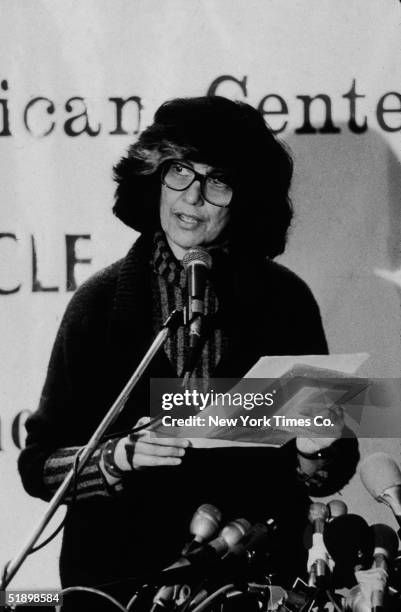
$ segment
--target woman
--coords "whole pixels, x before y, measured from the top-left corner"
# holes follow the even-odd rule
[[[78,447],[84,444],[131,374],[167,315],[185,303],[185,275],[180,260],[189,248],[200,246],[210,251],[213,261],[206,290],[205,341],[193,374],[205,379],[242,377],[262,355],[326,354],[327,345],[317,304],[304,281],[272,259],[283,252],[292,211],[288,195],[292,174],[292,161],[284,148],[273,136],[259,113],[249,105],[216,97],[169,100],[157,110],[153,124],[145,130],[114,170],[117,186],[114,214],[141,235],[125,258],[95,275],[77,291],[68,307],[55,342],[39,407],[27,423],[28,437],[18,465],[27,492],[48,500],[72,465]],[[282,580],[290,582],[305,561],[299,545],[308,507],[308,493],[326,495],[341,488],[353,475],[359,454],[354,440],[292,441],[282,449],[196,450],[188,447],[187,440],[154,440],[146,432],[133,436],[122,436],[99,447],[78,480],[76,502],[69,507],[60,560],[62,586],[78,584],[96,585],[121,580],[174,562],[187,538],[187,526],[198,505],[212,502],[224,512],[226,521],[243,515],[251,521],[273,516],[294,548],[290,559],[283,562]],[[148,378],[180,377],[188,347],[188,331],[182,328],[168,341],[131,397],[111,432],[125,431],[148,415]],[[133,587],[110,589],[123,598]],[[322,455],[314,453],[327,446]]]

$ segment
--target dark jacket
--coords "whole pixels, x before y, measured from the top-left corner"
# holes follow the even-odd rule
[[[308,492],[297,478],[295,446],[293,442],[282,449],[245,449],[189,450],[182,466],[133,472],[127,476],[123,493],[115,496],[97,496],[77,502],[68,511],[60,562],[62,584],[98,584],[131,576],[170,563],[178,554],[188,536],[188,525],[194,511],[201,503],[212,503],[222,509],[226,520],[243,516],[252,521],[272,516],[278,521],[283,534],[299,550],[307,514]],[[153,336],[150,254],[152,242],[142,235],[124,259],[98,273],[77,290],[68,307],[55,342],[38,410],[27,422],[27,442],[18,462],[25,489],[32,495],[47,499],[51,496],[43,481],[43,466],[50,454],[58,448],[85,444],[147,349]],[[220,321],[228,337],[228,344],[213,377],[242,377],[262,355],[327,354],[327,346],[318,307],[307,285],[288,269],[271,261],[256,262],[233,256],[229,265],[217,261],[212,270],[212,279],[218,292]],[[113,427],[116,432],[132,426],[147,410],[149,377],[173,377],[177,375],[162,350],[130,398],[123,413]],[[343,470],[337,470],[331,486],[329,478],[322,494],[330,493],[342,487],[354,473],[358,455],[355,441],[345,440],[341,453]],[[295,554],[285,561],[290,576],[301,558]]]

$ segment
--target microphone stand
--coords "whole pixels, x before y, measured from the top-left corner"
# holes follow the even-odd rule
[[[203,312],[194,312],[190,313],[187,305],[184,311],[184,325],[190,327],[190,344],[188,353],[185,360],[183,370],[181,375],[182,377],[182,386],[185,390],[188,385],[190,377],[196,364],[197,360],[199,357],[199,351],[202,332]]]
[[[122,411],[132,390],[138,382],[153,359],[165,342],[172,331],[176,330],[183,322],[182,311],[174,310],[166,320],[136,369],[103,419],[82,451],[76,473],[79,474],[91,457],[101,441],[106,431],[114,422]],[[40,536],[62,502],[73,480],[75,470],[72,468],[52,498],[44,515],[21,550],[5,569],[3,578],[0,587],[0,591],[5,590],[31,551]]]

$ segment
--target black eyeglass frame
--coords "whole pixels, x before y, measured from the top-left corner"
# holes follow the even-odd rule
[[[227,184],[232,190],[230,201],[226,204],[217,204],[207,199],[204,193],[204,186],[206,182],[217,171],[213,170],[211,172],[204,175],[198,172],[191,166],[180,160],[168,160],[163,164],[161,174],[161,183],[170,189],[181,192],[187,190],[197,179],[200,184],[200,189],[203,199],[212,205],[221,208],[227,208],[231,203],[233,196],[233,189],[227,182]],[[182,188],[178,188],[172,187],[165,182],[165,177],[169,170],[171,165],[177,164],[191,171],[194,175],[192,180],[186,187]]]

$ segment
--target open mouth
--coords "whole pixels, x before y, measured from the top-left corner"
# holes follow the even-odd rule
[[[176,213],[176,216],[180,222],[184,225],[189,227],[193,227],[197,225],[203,221],[199,218],[195,216],[189,215],[187,215],[183,213]]]

